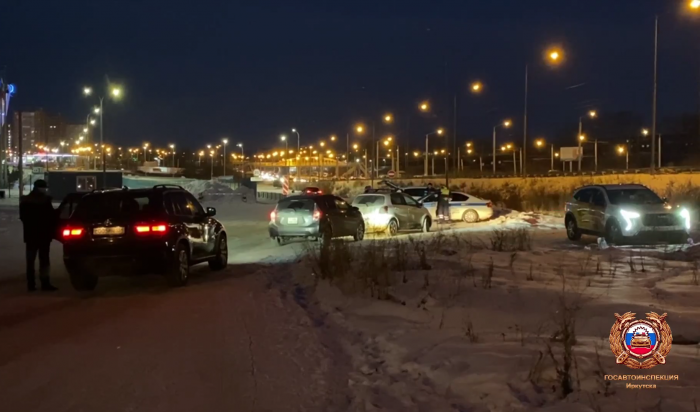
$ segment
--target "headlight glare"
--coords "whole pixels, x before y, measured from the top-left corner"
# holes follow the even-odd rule
[[[624,220],[625,220],[626,226],[625,230],[628,231],[632,230],[633,226],[633,219],[637,219],[640,218],[640,214],[637,212],[632,211],[628,211],[623,209],[624,210],[620,210],[620,213]]]
[[[691,228],[691,224],[690,213],[688,209],[684,208],[679,212],[681,216],[684,220],[686,230],[690,230]]]

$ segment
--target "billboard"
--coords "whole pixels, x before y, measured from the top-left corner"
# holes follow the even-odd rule
[[[583,158],[583,147],[560,147],[560,159],[563,161],[576,161],[579,159],[579,155]]]

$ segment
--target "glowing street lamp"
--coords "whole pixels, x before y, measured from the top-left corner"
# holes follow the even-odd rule
[[[649,133],[648,129],[642,129],[642,134],[645,136],[647,136]],[[698,0],[699,1],[700,3],[700,0]]]
[[[173,169],[175,166],[175,144],[170,144],[169,146],[172,152],[172,161]]]
[[[429,106],[428,102],[424,102],[420,104],[419,109],[424,112],[426,112],[430,110],[430,106]]]
[[[496,143],[497,131],[498,127],[509,128],[512,124],[511,120],[508,119],[497,125],[493,127],[492,144],[492,169],[494,176],[496,173]]]
[[[700,0],[692,0],[691,2],[690,0],[689,6],[691,9],[700,10]]]
[[[585,139],[583,132],[583,120],[585,116],[579,116],[578,141],[578,171],[581,172],[582,166],[582,143]],[[592,110],[587,113],[587,116],[592,119],[597,118],[597,111]]]
[[[479,93],[482,91],[483,87],[482,83],[477,81],[477,82],[472,83],[470,88],[472,93]]]
[[[103,133],[103,119],[104,105],[103,107],[104,96],[100,96],[99,99],[100,104],[99,107],[94,109],[95,114],[99,114],[100,118],[100,145],[103,146],[104,144]],[[108,95],[117,100],[122,94],[122,88],[112,85],[111,84],[108,91]],[[102,151],[102,167],[103,187],[107,187],[106,176],[106,160],[105,153],[106,152]],[[92,87],[87,86],[83,88],[83,93],[86,97],[92,95],[93,91]],[[94,120],[89,123],[94,124]]]
[[[630,169],[629,168],[629,152],[625,146],[618,146],[617,150],[619,155],[625,155],[626,159],[626,170]]]
[[[444,133],[444,129],[440,128],[435,131],[427,134],[426,135],[425,145],[424,162],[424,176],[428,176],[428,165],[429,145],[429,137],[432,135],[441,135]]]

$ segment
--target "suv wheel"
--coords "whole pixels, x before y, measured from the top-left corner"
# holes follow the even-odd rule
[[[397,235],[398,233],[398,222],[394,219],[392,219],[389,223],[387,227],[387,234],[392,237]]]
[[[76,291],[91,291],[95,289],[98,281],[98,277],[82,268],[82,265],[75,263],[66,263],[66,268],[69,275],[71,284]]]
[[[355,241],[362,241],[364,238],[365,232],[365,228],[364,223],[360,222],[357,227],[355,235],[353,237]]]
[[[176,247],[170,266],[165,275],[168,284],[172,287],[179,287],[183,286],[187,283],[189,276],[189,272],[190,262],[188,250],[183,243],[179,243]]]
[[[574,217],[568,217],[566,220],[566,226],[567,236],[569,240],[576,241],[581,238],[581,233],[577,225],[577,223]]]
[[[228,261],[228,253],[227,240],[226,235],[222,233],[219,237],[219,241],[217,243],[217,247],[216,256],[208,261],[209,266],[211,270],[216,271],[226,268]]]
[[[622,237],[620,225],[615,221],[611,221],[608,225],[606,229],[605,236],[606,243],[609,245],[616,245],[621,241]]]

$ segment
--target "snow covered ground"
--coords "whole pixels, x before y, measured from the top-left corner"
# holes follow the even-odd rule
[[[344,336],[356,370],[349,380],[356,396],[353,411],[518,411],[522,410],[573,411],[696,411],[695,401],[700,374],[700,323],[699,246],[600,249],[593,237],[576,244],[568,241],[563,229],[548,229],[538,221],[528,235],[514,234],[502,252],[494,250],[505,232],[446,232],[401,242],[378,241],[334,246],[330,255],[332,270],[324,274],[322,261],[315,256],[297,270],[297,279],[315,287],[317,300],[327,317],[346,332]],[[608,342],[615,315],[630,311],[643,319],[648,312],[666,313],[675,339],[666,364],[642,372],[616,364]],[[679,375],[679,381],[605,381],[605,375],[652,375]],[[575,330],[571,356],[565,356],[562,338],[564,330]],[[626,384],[656,384],[656,389],[626,389]],[[570,389],[565,391],[562,376],[570,377]],[[511,227],[524,227],[517,219],[512,219]],[[331,282],[318,279],[325,276],[333,277]]]

